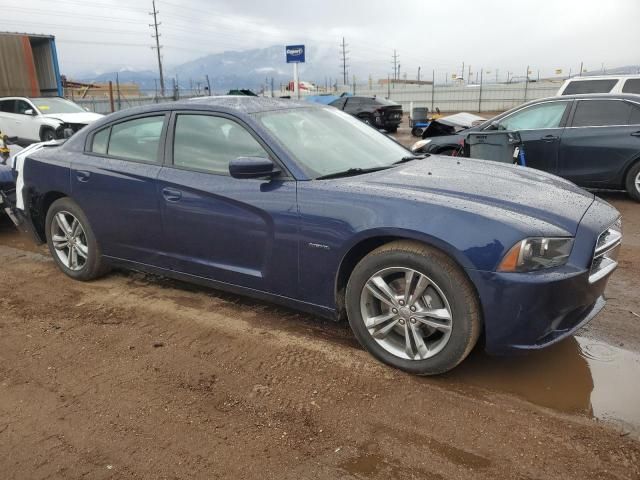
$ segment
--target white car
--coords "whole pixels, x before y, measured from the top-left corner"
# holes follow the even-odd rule
[[[102,115],[86,111],[76,104],[63,98],[55,97],[28,98],[23,97],[1,97],[0,102],[0,132],[11,137],[17,137],[17,144],[26,145],[37,142],[51,140],[64,137],[64,130],[68,128],[75,132],[90,123],[102,117]]]
[[[605,93],[621,93],[640,94],[640,75],[604,75],[602,76],[584,76],[571,78],[566,80],[558,91],[557,96],[580,94]]]

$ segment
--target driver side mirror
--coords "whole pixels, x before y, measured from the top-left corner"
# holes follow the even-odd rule
[[[36,115],[34,110],[32,109],[28,109],[24,111],[24,114],[30,116],[34,116]]]
[[[280,169],[275,165],[271,159],[258,157],[239,157],[229,162],[229,173],[233,178],[244,179],[259,178],[272,177],[280,173]]]

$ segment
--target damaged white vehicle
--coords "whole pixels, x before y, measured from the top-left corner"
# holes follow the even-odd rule
[[[2,97],[0,101],[0,131],[11,137],[16,137],[18,145],[27,145],[38,142],[64,138],[66,129],[73,133],[103,116],[103,115],[86,111],[75,103],[60,97],[44,97],[38,98],[16,97]]]

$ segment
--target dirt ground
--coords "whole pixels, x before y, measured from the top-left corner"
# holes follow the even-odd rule
[[[619,193],[604,196],[623,213],[625,234],[620,267],[609,283],[607,308],[579,337],[528,357],[492,359],[477,351],[457,370],[439,378],[417,378],[380,365],[359,347],[346,327],[249,299],[137,273],[115,272],[94,283],[78,283],[59,273],[44,247],[36,247],[4,221],[0,226],[0,479],[90,478],[209,479],[225,478],[430,479],[482,478],[537,479],[640,479],[640,416],[636,404],[640,403],[640,296],[640,206]]]

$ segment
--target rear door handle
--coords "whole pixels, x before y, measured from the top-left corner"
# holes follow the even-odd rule
[[[636,132],[631,133],[631,136],[635,136],[640,137],[640,131],[636,131]]]
[[[559,138],[558,136],[550,135],[546,135],[542,137],[541,140],[545,142],[552,142],[558,140]]]
[[[166,201],[171,202],[175,202],[179,201],[182,197],[182,192],[176,189],[170,188],[167,187],[162,190],[162,193]]]
[[[76,176],[79,182],[83,182],[84,183],[89,181],[91,174],[90,172],[86,171],[85,171],[80,170],[76,171]]]

